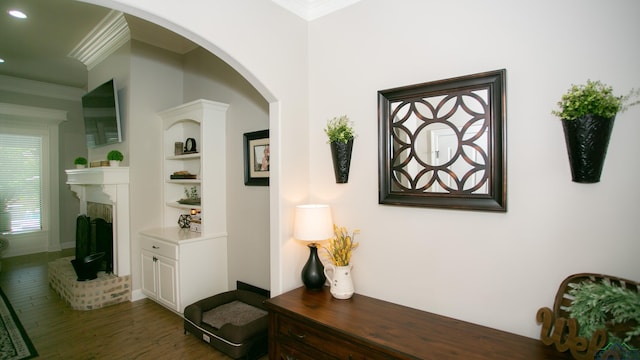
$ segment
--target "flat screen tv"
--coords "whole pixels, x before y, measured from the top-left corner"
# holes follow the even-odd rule
[[[82,104],[87,146],[90,148],[121,142],[122,138],[119,107],[118,101],[117,90],[114,79],[112,79],[97,87],[82,97]]]

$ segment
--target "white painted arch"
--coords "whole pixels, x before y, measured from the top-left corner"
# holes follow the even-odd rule
[[[226,62],[245,78],[269,103],[269,121],[272,155],[270,186],[270,290],[274,296],[299,285],[298,271],[291,269],[300,266],[298,259],[304,259],[304,250],[296,246],[288,246],[292,241],[290,232],[293,207],[308,196],[309,171],[308,158],[308,95],[307,22],[270,1],[254,0],[245,1],[223,0],[213,3],[194,0],[160,2],[152,0],[79,0],[121,11],[162,26],[192,41]],[[283,140],[283,128],[295,135]]]

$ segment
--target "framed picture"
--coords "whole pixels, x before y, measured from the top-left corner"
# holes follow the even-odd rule
[[[244,181],[247,186],[269,186],[270,151],[269,129],[243,134],[244,152]]]

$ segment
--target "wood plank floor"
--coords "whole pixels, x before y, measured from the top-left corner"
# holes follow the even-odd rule
[[[81,311],[73,310],[49,287],[47,277],[47,263],[61,256],[73,256],[73,251],[66,250],[62,252],[38,254],[1,259],[0,286],[9,299],[39,354],[39,359],[205,359],[225,360],[231,358],[217,351],[193,335],[183,333],[183,321],[181,317],[152,301],[147,299],[115,305],[91,311]]]

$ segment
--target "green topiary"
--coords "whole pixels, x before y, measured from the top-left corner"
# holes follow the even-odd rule
[[[122,161],[124,157],[123,158],[123,154],[119,151],[117,150],[113,150],[109,152],[107,156],[107,160],[114,161]]]
[[[579,325],[579,336],[589,339],[596,329],[607,329],[610,343],[615,342],[628,342],[634,337],[640,335],[640,294],[623,287],[612,285],[609,281],[603,280],[600,284],[587,281],[575,284],[570,284],[569,294],[574,296],[571,306],[567,309],[571,317],[576,319]],[[608,326],[612,326],[627,323],[630,329],[624,333],[625,339],[620,339],[617,334],[611,332]]]
[[[83,157],[77,157],[74,161],[74,165],[86,165],[87,163],[87,159]]]

